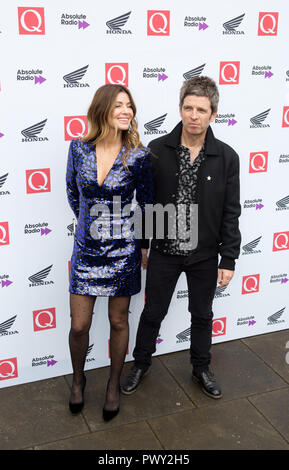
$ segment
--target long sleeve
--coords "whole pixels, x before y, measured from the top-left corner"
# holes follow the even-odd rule
[[[240,201],[239,176],[239,156],[235,153],[233,157],[227,183],[225,197],[222,221],[221,230],[221,238],[222,242],[220,248],[221,261],[220,262],[219,268],[234,270],[235,260],[239,257],[241,238],[238,221],[241,211]]]
[[[146,204],[153,204],[154,188],[153,183],[152,164],[151,157],[147,152],[140,160],[137,166],[135,174],[136,182],[136,200],[141,209],[142,213],[142,238],[140,242],[141,248],[149,248],[149,239],[145,239],[145,208]]]
[[[77,185],[76,179],[75,160],[75,141],[71,141],[69,149],[68,156],[66,175],[66,188],[68,201],[71,208],[77,219],[79,215],[79,191]]]

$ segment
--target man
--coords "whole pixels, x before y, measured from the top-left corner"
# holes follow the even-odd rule
[[[152,239],[147,269],[145,306],[141,316],[138,328],[135,348],[133,354],[135,361],[122,386],[122,393],[130,394],[135,391],[151,364],[151,357],[156,349],[156,341],[161,323],[167,312],[180,273],[185,272],[187,278],[189,302],[188,309],[191,314],[191,336],[190,355],[194,378],[200,383],[204,392],[211,397],[217,399],[222,396],[221,389],[209,367],[211,358],[210,354],[212,330],[212,305],[217,281],[220,287],[227,286],[234,274],[235,260],[239,255],[241,237],[238,226],[238,219],[240,214],[239,191],[239,157],[232,148],[214,137],[210,124],[216,118],[219,95],[217,87],[212,79],[203,76],[193,78],[185,82],[181,88],[179,106],[181,121],[170,133],[154,140],[148,145],[156,158],[152,158],[154,170],[155,194],[154,204],[160,203],[164,206],[171,203],[177,208],[184,204],[188,206],[194,204],[198,205],[197,247],[190,248],[179,238]],[[143,264],[146,264],[147,250],[143,250]],[[220,262],[218,267],[218,255],[220,255]]]

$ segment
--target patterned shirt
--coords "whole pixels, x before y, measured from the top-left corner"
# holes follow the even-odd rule
[[[188,148],[180,144],[177,148],[177,152],[179,164],[179,178],[175,204],[176,206],[176,216],[174,219],[174,230],[177,234],[176,238],[165,239],[161,250],[164,254],[188,256],[192,252],[192,248],[188,248],[190,237],[188,236],[184,239],[183,235],[190,231],[190,206],[197,203],[196,194],[197,186],[198,170],[205,158],[204,144],[198,155],[192,163],[190,160],[190,152]],[[181,237],[177,235],[181,233]]]

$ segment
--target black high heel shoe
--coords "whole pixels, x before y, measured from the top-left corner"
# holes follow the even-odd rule
[[[86,376],[83,374],[82,395],[82,400],[81,402],[73,403],[70,400],[69,403],[69,408],[72,414],[76,414],[80,412],[83,408],[84,404],[84,392],[86,384]]]
[[[109,421],[115,417],[119,412],[119,407],[118,405],[117,409],[113,410],[107,410],[104,406],[103,409],[103,417],[104,421]],[[107,393],[109,383],[108,381],[106,392]],[[119,387],[119,400],[120,398],[120,385]]]

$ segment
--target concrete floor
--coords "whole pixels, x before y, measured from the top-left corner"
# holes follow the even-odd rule
[[[289,366],[286,362],[286,344],[289,339],[289,329],[278,332],[217,344],[212,347],[212,368],[218,381],[222,385],[223,399],[214,400],[204,395],[198,384],[192,381],[188,350],[155,357],[151,370],[136,393],[130,396],[121,395],[121,407],[119,415],[107,424],[102,419],[102,410],[109,367],[87,371],[87,385],[85,393],[85,406],[81,414],[74,416],[69,413],[68,404],[71,375],[0,389],[0,450],[29,449],[44,450],[114,450],[189,450],[216,449],[289,450]],[[129,370],[131,363],[126,363],[123,374]]]

